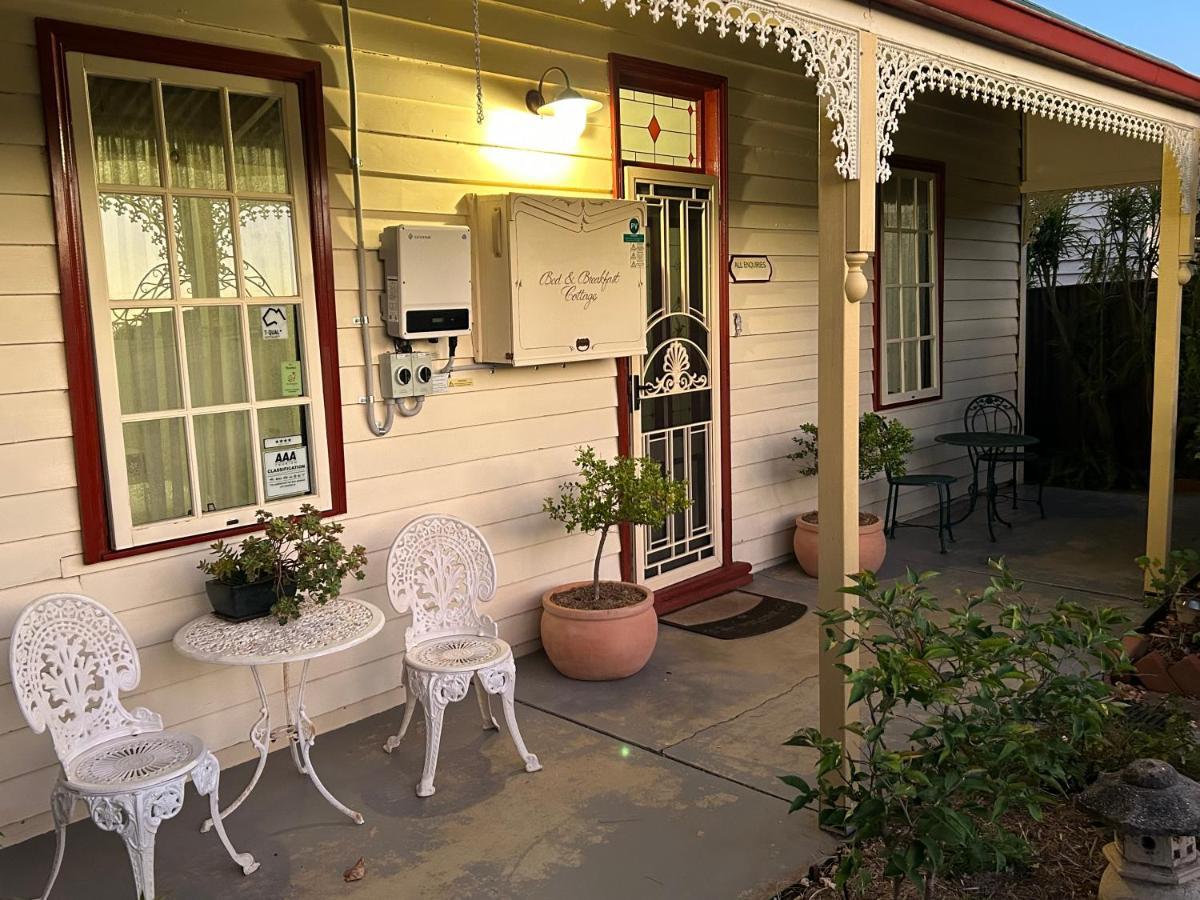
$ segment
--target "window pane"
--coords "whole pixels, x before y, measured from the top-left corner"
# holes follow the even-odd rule
[[[933,367],[932,363],[933,355],[933,348],[931,340],[923,340],[920,345],[920,389],[926,389],[933,386]]]
[[[233,136],[235,176],[238,190],[273,193],[287,193],[289,189],[287,163],[281,102],[279,98],[230,93],[228,98]]]
[[[902,306],[902,336],[908,338],[917,336],[918,316],[918,288],[902,288],[901,302]]]
[[[220,92],[213,90],[164,85],[162,91],[172,186],[199,189],[223,189],[227,187],[225,164],[225,133],[222,120]]]
[[[255,488],[249,413],[248,409],[229,412],[195,416],[194,421],[198,474],[202,511],[209,512],[253,505],[257,499]]]
[[[901,320],[900,305],[900,288],[890,287],[886,289],[886,306],[884,311],[885,331],[886,337],[890,339],[898,338]]]
[[[884,276],[885,284],[894,285],[898,284],[899,276],[898,235],[893,232],[885,232],[883,236]]]
[[[158,196],[135,194],[100,194],[101,222],[109,300],[169,298],[172,294],[169,267],[167,263],[163,199]]]
[[[916,281],[917,274],[916,270],[917,242],[915,233],[908,232],[900,234],[900,280],[902,284],[911,285]]]
[[[899,342],[887,345],[886,386],[885,394],[893,394],[901,392],[901,362],[902,346]]]
[[[919,311],[920,331],[920,335],[929,335],[933,334],[933,313],[932,288],[920,288],[920,307]]]
[[[209,306],[183,309],[183,315],[191,404],[197,407],[243,402],[247,400],[240,309],[232,306]]]
[[[96,177],[99,184],[144,185],[158,186],[161,182],[158,152],[158,140],[153,83],[97,76],[88,76],[88,91],[96,166]]]
[[[291,203],[241,201],[239,222],[246,294],[253,297],[274,296],[295,296],[297,292],[296,264],[293,221]]]
[[[930,214],[932,201],[931,196],[934,181],[918,179],[916,188],[917,200],[917,227],[927,230],[931,228],[931,219]]]
[[[308,425],[307,406],[287,406],[285,407],[275,407],[259,410],[259,436],[265,447],[268,440],[277,442],[283,439],[297,438],[297,444],[308,445]]]
[[[309,441],[306,406],[289,406],[259,410],[259,430],[263,456],[264,495],[267,500],[312,493],[311,448]]]
[[[903,363],[903,375],[902,390],[906,392],[915,390],[918,383],[917,377],[918,359],[918,348],[916,342],[906,342]]]
[[[132,521],[134,526],[191,516],[191,498],[184,423],[181,418],[168,419],[131,422],[124,424],[123,429]]]
[[[933,261],[933,252],[932,235],[928,232],[920,232],[918,236],[918,268],[917,279],[923,283],[930,283],[933,279],[932,269]]]
[[[299,320],[299,306],[290,304],[248,307],[251,351],[255,396],[258,401],[300,396],[306,392],[301,365],[301,324]]]
[[[900,224],[902,228],[915,228],[915,204],[916,180],[912,177],[900,177],[899,192]]]
[[[132,414],[180,408],[182,404],[174,315],[173,310],[169,309],[117,309],[112,311],[112,326],[121,413]]]
[[[897,207],[899,176],[894,174],[885,184],[883,190],[884,199],[883,206],[883,223],[885,228],[897,228],[899,223]]]
[[[180,296],[186,298],[206,298],[233,297],[237,295],[232,232],[230,226],[230,206],[228,201],[208,198],[178,197],[174,201],[174,224],[180,285]]]

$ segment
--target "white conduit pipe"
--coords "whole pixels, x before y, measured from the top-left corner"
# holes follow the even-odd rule
[[[394,410],[390,404],[385,404],[386,416],[382,425],[376,418],[374,389],[375,375],[369,328],[369,306],[366,282],[367,262],[364,240],[364,227],[361,185],[361,160],[359,154],[358,111],[355,65],[353,55],[349,0],[341,0],[341,5],[350,102],[350,157],[355,215],[357,264],[361,340],[364,363],[367,420],[371,431],[377,436],[384,436],[391,430],[394,420]]]

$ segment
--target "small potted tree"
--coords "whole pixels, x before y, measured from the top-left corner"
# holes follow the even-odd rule
[[[580,448],[575,461],[581,479],[561,485],[559,498],[546,498],[543,507],[553,520],[562,522],[568,532],[600,533],[591,580],[562,585],[544,593],[540,635],[548,658],[563,675],[582,680],[608,680],[626,677],[639,671],[650,657],[657,639],[657,622],[651,589],[628,582],[600,580],[600,565],[609,532],[618,525],[661,526],[668,516],[688,508],[685,483],[668,480],[659,463],[650,458],[619,457],[610,463],[600,458],[592,447]]]
[[[257,511],[257,520],[264,528],[264,534],[248,536],[238,544],[214,543],[211,547],[215,557],[199,562],[199,568],[212,577],[206,584],[206,592],[215,614],[230,621],[245,621],[274,614],[281,625],[301,615],[299,598],[321,604],[338,596],[343,580],[348,576],[363,580],[366,561],[365,548],[360,545],[347,549],[338,537],[345,530],[341,523],[324,521],[315,507],[305,504],[296,516],[277,517],[264,510]]]
[[[860,419],[859,448],[859,481],[867,481],[886,471],[896,475],[904,475],[907,455],[913,449],[912,431],[899,420],[887,418],[869,411]],[[859,511],[859,558],[861,570],[877,571],[886,557],[886,543],[882,521],[877,515]],[[802,569],[811,576],[817,577],[818,571],[819,517],[816,509],[797,516],[793,543],[795,555]],[[800,475],[813,476],[818,473],[817,426],[806,422],[800,429],[801,434],[793,437],[798,449],[787,457],[798,462]]]

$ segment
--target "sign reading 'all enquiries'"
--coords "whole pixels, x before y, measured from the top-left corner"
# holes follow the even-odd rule
[[[771,263],[768,256],[731,255],[729,265],[729,274],[733,283],[746,283],[767,282],[771,281],[773,272]]]

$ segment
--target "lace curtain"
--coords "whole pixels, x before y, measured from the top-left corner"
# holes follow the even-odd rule
[[[163,84],[158,95],[153,82],[92,75],[88,84],[110,300],[148,304],[112,310],[112,324],[122,416],[140,415],[123,426],[133,525],[191,516],[197,501],[205,511],[246,506],[256,499],[250,410],[207,411],[203,408],[250,400],[242,317],[258,308],[239,304],[234,231],[240,228],[245,289],[251,297],[296,293],[290,202],[240,198],[243,193],[286,194],[290,188],[280,99],[229,92],[227,121],[220,91]],[[265,356],[277,399],[282,362],[299,359],[299,322],[293,321],[292,333],[263,350],[251,336],[258,400],[264,399],[257,364]],[[193,499],[187,448],[194,441],[200,497]],[[190,432],[183,412],[184,384],[179,347],[186,360],[188,398],[192,409]],[[232,300],[231,305],[189,305],[188,300]],[[164,170],[169,173],[170,196],[143,190],[164,188]],[[240,203],[235,223],[233,188]]]

